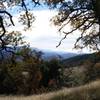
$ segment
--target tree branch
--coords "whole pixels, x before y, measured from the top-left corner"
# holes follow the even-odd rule
[[[7,14],[8,15],[13,26],[15,26],[13,20],[12,19],[12,15],[6,11],[0,11],[0,13]]]

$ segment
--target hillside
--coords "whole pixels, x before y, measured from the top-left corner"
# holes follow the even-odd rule
[[[95,81],[91,83],[83,86],[72,88],[68,89],[66,88],[61,91],[60,91],[57,93],[52,97],[50,97],[52,98],[48,100],[100,100],[100,81]]]
[[[52,92],[50,93],[38,95],[28,96],[27,97],[23,96],[0,96],[0,100],[100,100],[100,80],[96,81],[95,81],[86,85],[78,87],[72,88],[65,88],[56,92]]]
[[[88,61],[94,62],[98,62],[100,59],[100,55],[99,57],[100,54],[98,53],[91,53],[93,54],[89,54],[77,55],[73,57],[71,57],[67,59],[62,60],[62,64],[65,65],[67,65],[67,67],[73,66],[72,67],[76,66],[81,65],[85,62]]]

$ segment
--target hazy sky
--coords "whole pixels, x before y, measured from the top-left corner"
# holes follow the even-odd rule
[[[22,32],[25,37],[26,40],[30,43],[31,47],[33,47],[46,50],[59,51],[75,52],[79,52],[81,50],[75,51],[77,50],[73,50],[74,44],[75,40],[78,35],[77,33],[76,33],[72,35],[67,37],[68,38],[64,40],[61,45],[57,48],[56,47],[63,36],[63,34],[61,34],[58,32],[57,27],[54,26],[50,21],[50,19],[58,12],[54,10],[49,10],[49,9],[45,7],[43,8],[37,7],[39,8],[36,8],[32,11],[34,15],[36,18],[35,22],[33,22],[32,28],[33,29],[25,32]],[[14,19],[13,17],[15,24],[16,22],[16,27],[15,27],[12,29],[18,30],[22,30],[23,25],[22,27],[18,22],[17,17],[19,15],[15,14]],[[87,52],[87,50],[83,50],[83,52]],[[66,29],[69,29],[69,27],[66,27]],[[12,13],[14,13],[13,11]]]
[[[50,21],[50,20],[54,15],[56,12],[54,11],[46,10],[43,10],[39,11],[34,11],[34,15],[36,16],[36,20],[33,24],[32,30],[28,32],[24,33],[24,34],[27,38],[27,39],[30,43],[32,47],[34,47],[42,49],[54,50],[61,51],[72,51],[73,45],[75,38],[75,36],[68,37],[68,39],[63,41],[62,45],[57,48],[56,47],[63,36],[63,34],[61,35],[58,31],[57,27],[54,26]]]

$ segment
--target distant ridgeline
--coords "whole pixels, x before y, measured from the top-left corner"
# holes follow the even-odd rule
[[[30,48],[34,53],[34,51],[38,52],[42,52],[42,59],[45,60],[51,60],[52,58],[59,59],[65,59],[76,56],[78,54],[74,53],[67,52],[59,51],[55,52],[57,51],[43,50],[42,50],[35,48]],[[3,49],[1,53],[0,51],[0,59],[4,58],[4,59],[8,58],[13,54],[11,52],[8,52],[4,50]],[[24,47],[17,47],[16,50],[16,52],[22,49]],[[9,51],[9,49],[7,50]]]
[[[66,66],[67,67],[71,67],[69,66],[74,67],[80,65],[81,65],[85,62],[88,61],[94,62],[95,63],[100,61],[100,52],[96,52],[96,53],[89,54],[85,54],[79,55],[66,59],[62,60],[62,64]]]

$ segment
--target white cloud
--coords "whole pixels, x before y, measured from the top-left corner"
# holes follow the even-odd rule
[[[57,12],[54,10],[49,10],[45,9],[47,10],[43,9],[45,10],[34,10],[33,12],[36,18],[36,21],[33,23],[32,30],[24,32],[22,32],[24,36],[25,35],[26,38],[25,38],[31,45],[31,47],[39,48],[41,49],[45,49],[54,50],[61,51],[76,52],[76,50],[72,50],[73,46],[74,43],[77,36],[79,36],[79,34],[75,33],[75,36],[74,34],[67,37],[67,39],[66,39],[62,42],[61,47],[60,45],[57,49],[56,47],[63,36],[63,34],[59,34],[56,28],[52,25],[51,26],[50,20]],[[14,17],[14,20],[17,24],[15,28],[13,29],[21,30],[23,29],[21,25],[19,23],[18,25],[17,17]],[[69,29],[69,27],[66,27],[66,29]]]

